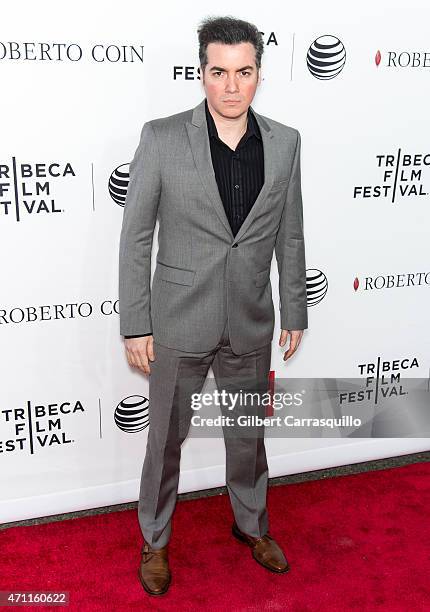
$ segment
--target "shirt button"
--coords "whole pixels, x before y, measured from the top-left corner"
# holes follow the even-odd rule
[[[234,186],[235,189],[239,189],[239,185],[237,184],[235,185]]]

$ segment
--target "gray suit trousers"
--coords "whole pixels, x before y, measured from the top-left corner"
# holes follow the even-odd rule
[[[267,391],[271,357],[271,342],[248,353],[237,355],[231,349],[227,320],[221,338],[213,350],[202,352],[186,352],[161,345],[154,341],[155,360],[150,363],[151,372],[149,376],[149,415],[150,421],[145,459],[143,464],[138,505],[138,520],[145,541],[155,548],[161,548],[168,543],[171,533],[171,519],[176,505],[182,444],[188,434],[191,418],[194,413],[191,407],[190,393],[200,393],[211,365],[218,390],[238,391],[238,380],[248,381],[248,388]],[[251,536],[260,537],[268,532],[268,516],[266,505],[268,470],[264,441],[264,425],[258,426],[243,427],[223,428],[226,457],[226,484],[234,517],[240,529]],[[230,416],[227,405],[220,403],[221,414]],[[250,414],[249,407],[241,407],[244,413]],[[185,394],[181,381],[187,381]],[[258,414],[264,416],[260,405]]]

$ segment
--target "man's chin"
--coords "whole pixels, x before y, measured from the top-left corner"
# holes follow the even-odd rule
[[[230,104],[222,103],[220,107],[220,113],[225,115],[229,117],[238,117],[244,113],[247,109],[247,107],[244,103],[236,104]]]

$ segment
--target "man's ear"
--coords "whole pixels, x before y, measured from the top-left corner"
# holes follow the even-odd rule
[[[261,66],[258,70],[258,76],[257,85],[260,85],[262,80],[261,73]]]

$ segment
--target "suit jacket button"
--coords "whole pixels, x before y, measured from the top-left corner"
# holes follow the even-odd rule
[[[232,246],[232,248],[234,248],[238,247],[238,244],[236,243],[235,242]]]

